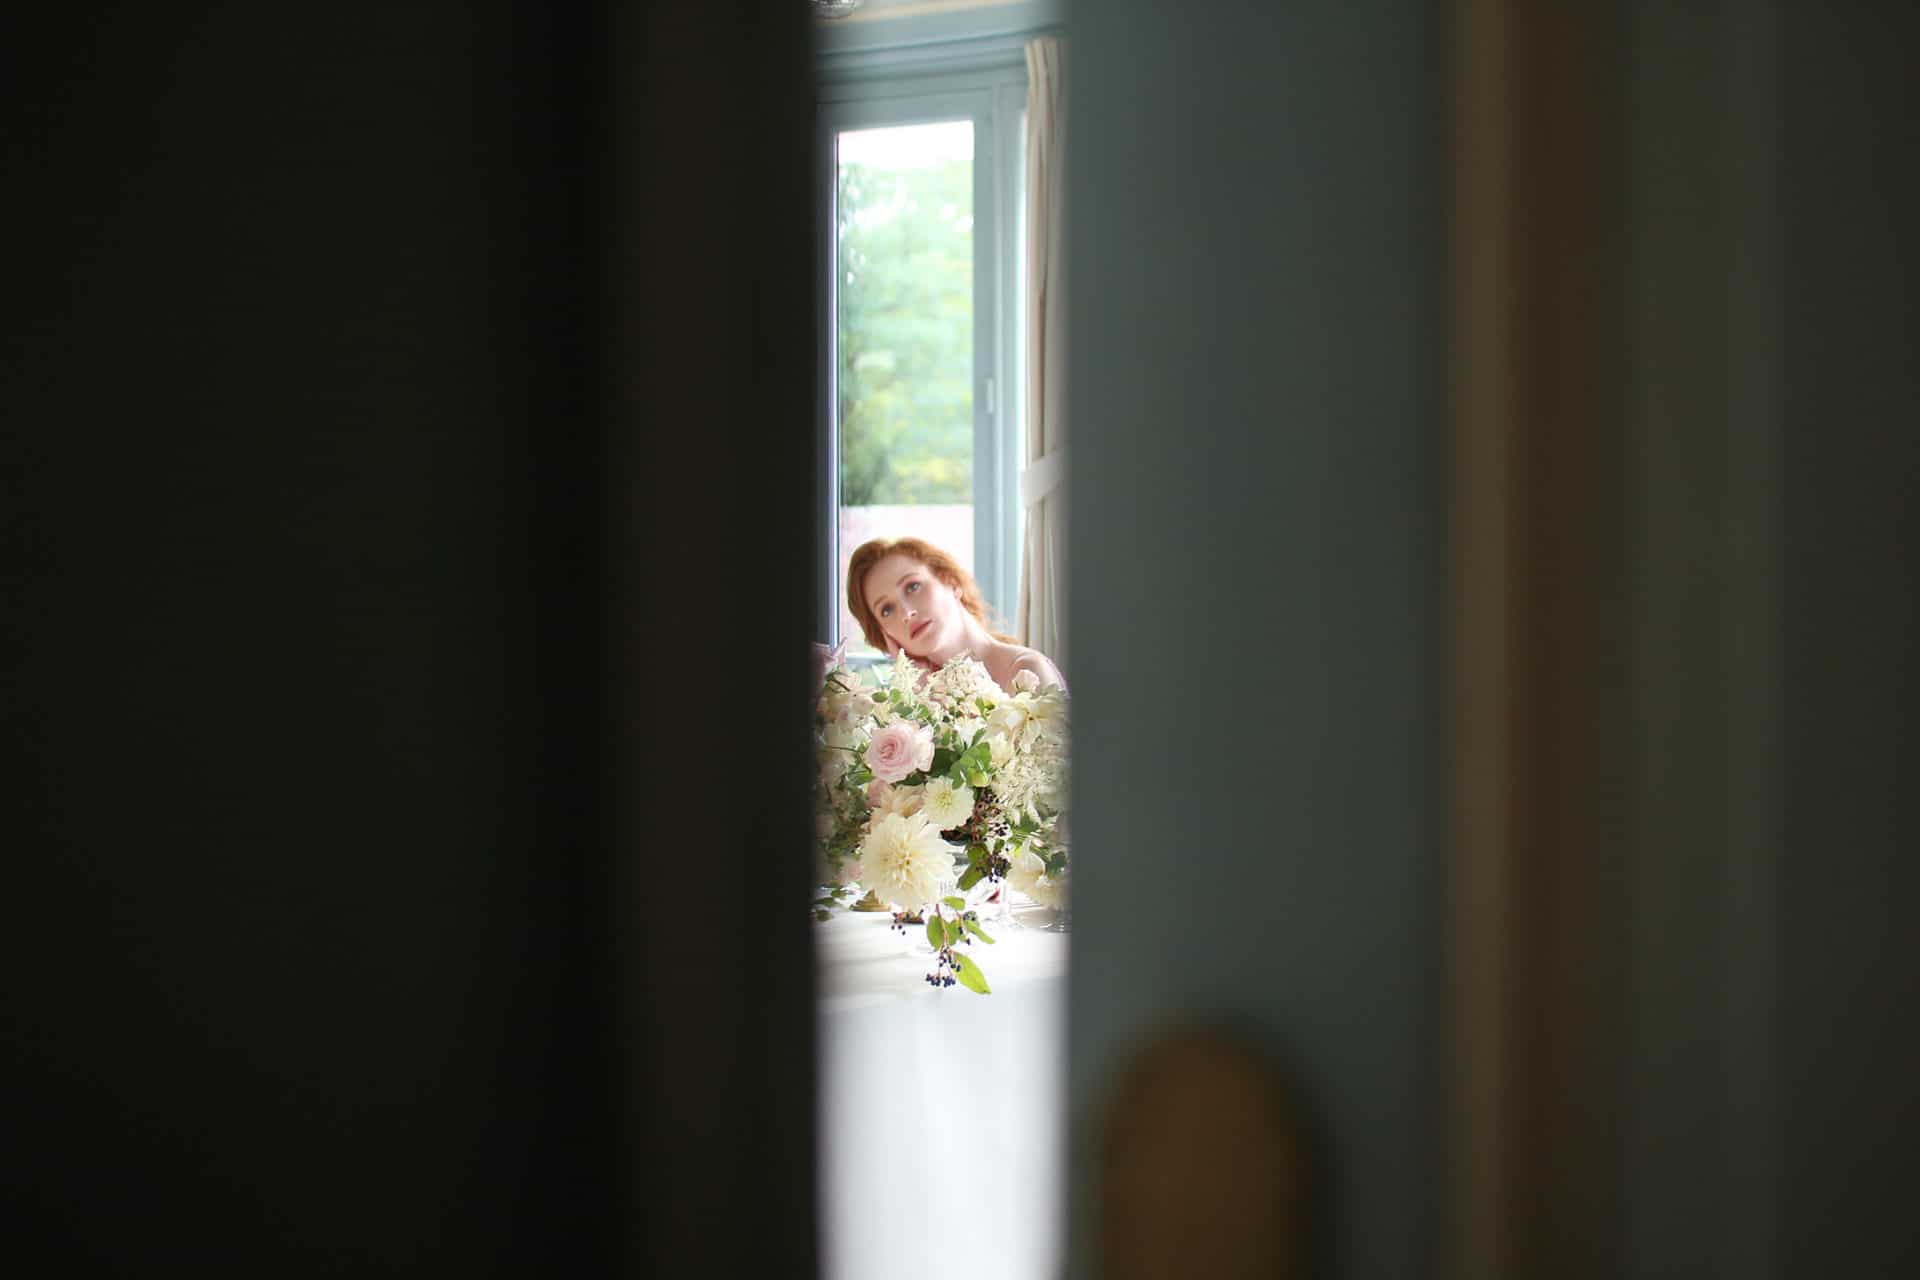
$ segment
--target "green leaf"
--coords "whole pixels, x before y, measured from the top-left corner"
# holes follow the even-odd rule
[[[960,984],[981,995],[992,994],[984,974],[970,957],[956,953],[954,957],[955,975]]]
[[[963,898],[959,896],[948,896],[942,899],[943,903],[956,911],[962,911],[965,907],[965,902]]]
[[[994,944],[996,940],[989,935],[972,919],[963,917],[962,924],[966,932],[973,934],[984,942],[990,944]]]
[[[964,874],[959,879],[958,886],[963,892],[970,889],[986,876],[986,867],[976,860]]]
[[[815,916],[816,920],[824,922],[831,918],[831,912],[823,908],[815,910]]]
[[[931,946],[937,951],[943,948],[946,944],[946,938],[945,925],[942,917],[935,913],[928,916],[926,924],[926,935]]]

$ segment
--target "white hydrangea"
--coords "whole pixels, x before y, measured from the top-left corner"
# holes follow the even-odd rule
[[[966,652],[951,659],[928,679],[928,694],[952,707],[974,707],[980,698],[997,699],[1001,691],[983,664]]]
[[[1016,747],[1010,746],[1006,760],[995,765],[994,791],[1009,814],[1026,813],[1038,821],[1047,810],[1056,812],[1064,805],[1067,762],[1064,740],[1034,732]]]
[[[822,732],[821,739],[824,749],[820,754],[821,781],[830,788],[850,768],[866,744],[866,735],[855,725],[839,722],[827,724]]]
[[[886,685],[888,689],[918,696],[926,672],[903,651],[894,655]]]
[[[922,813],[906,817],[891,814],[875,818],[860,848],[860,881],[882,900],[904,910],[918,910],[930,905],[950,891],[957,848],[940,838],[939,832]]]
[[[871,705],[871,698],[858,687],[858,677],[846,668],[840,668],[829,673],[824,683],[819,702],[820,717],[827,723],[850,723],[858,719]]]
[[[995,772],[994,790],[1004,810],[1009,814],[1027,813],[1037,815],[1037,810],[1043,796],[1050,788],[1046,773],[1033,753],[1023,752],[1014,755]]]

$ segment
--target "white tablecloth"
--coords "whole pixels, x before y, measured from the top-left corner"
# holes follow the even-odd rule
[[[1022,904],[1011,925],[984,920],[995,945],[972,944],[971,953],[987,976],[993,994],[982,997],[958,985],[938,990],[923,982],[933,962],[922,928],[893,933],[888,914],[838,913],[815,929],[820,978],[821,1116],[824,1275],[829,1280],[942,1280],[1055,1280],[1062,1256],[1066,934],[1044,930],[1054,913]]]

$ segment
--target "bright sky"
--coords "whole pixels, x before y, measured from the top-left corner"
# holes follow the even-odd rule
[[[894,169],[922,168],[956,159],[971,159],[973,152],[972,121],[959,121],[841,132],[838,136],[838,159],[841,164],[857,163]]]

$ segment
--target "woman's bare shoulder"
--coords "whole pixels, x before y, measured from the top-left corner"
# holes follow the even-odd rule
[[[998,643],[987,664],[989,673],[1002,688],[1011,689],[1014,678],[1022,671],[1033,673],[1043,687],[1050,684],[1064,686],[1064,681],[1055,665],[1040,651],[1015,643],[1002,641]]]

